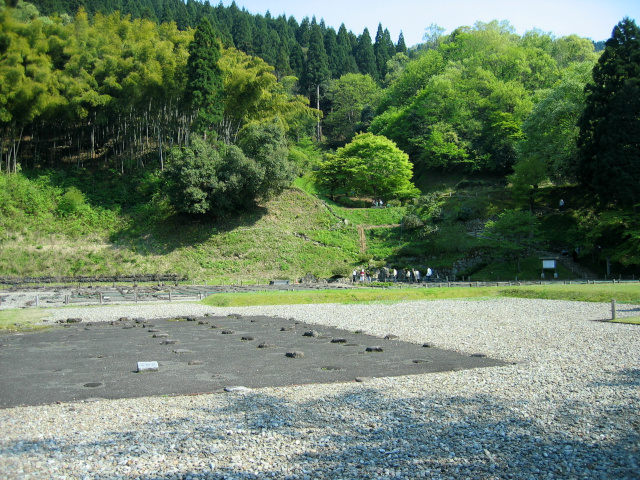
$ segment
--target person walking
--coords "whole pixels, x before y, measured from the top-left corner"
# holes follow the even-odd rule
[[[426,271],[426,276],[427,282],[431,282],[432,271],[430,267],[428,267]]]

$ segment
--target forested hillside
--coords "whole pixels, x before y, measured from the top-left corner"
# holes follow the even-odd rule
[[[370,258],[353,250],[324,267],[325,275],[338,265],[372,260],[379,264],[440,258],[441,268],[472,251],[499,251],[502,259],[519,259],[536,251],[578,249],[595,261],[605,258],[629,266],[640,264],[637,193],[640,182],[638,119],[638,91],[638,28],[631,19],[621,20],[603,52],[596,52],[593,41],[575,36],[559,37],[537,30],[517,34],[506,20],[462,26],[445,36],[435,23],[426,28],[425,42],[407,49],[402,36],[394,42],[381,23],[373,38],[368,30],[355,33],[316,20],[255,15],[242,9],[188,0],[17,2],[0,7],[0,168],[7,177],[0,204],[4,239],[29,238],[7,217],[25,211],[66,222],[91,214],[85,233],[120,241],[120,248],[130,248],[142,231],[122,225],[151,220],[226,222],[230,215],[253,215],[255,208],[277,197],[299,177],[318,187],[312,193],[351,207],[374,201],[402,205],[402,238],[412,244],[385,247]],[[564,196],[571,196],[571,208],[560,212],[566,228],[563,240],[540,218]],[[443,199],[457,185],[460,193],[503,198],[502,203],[453,204]],[[484,227],[483,242],[445,241],[473,225]],[[107,231],[93,232],[97,211],[114,224]],[[50,199],[36,210],[23,195]],[[54,187],[42,197],[21,181],[33,181],[33,188]]]

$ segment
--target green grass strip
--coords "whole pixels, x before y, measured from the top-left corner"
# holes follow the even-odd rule
[[[632,324],[640,325],[640,317],[627,317],[625,318],[621,318],[613,320],[610,320],[611,323],[615,323]]]
[[[351,304],[375,302],[399,302],[404,301],[467,298],[509,297],[594,302],[610,302],[614,297],[617,301],[633,302],[640,297],[640,283],[627,284],[552,285],[505,287],[406,288],[359,288],[339,290],[289,291],[276,291],[215,294],[204,299],[202,303],[209,306],[230,307],[269,305],[314,304],[330,303]]]
[[[445,298],[464,298],[488,296],[485,288],[467,289],[454,292],[454,290],[462,290],[449,288],[442,289],[436,288],[355,288],[353,289],[337,290],[333,289],[306,291],[276,291],[216,294],[208,297],[201,302],[206,305],[223,307],[232,306],[282,305],[305,304],[323,304],[328,303],[351,304],[378,302],[396,302],[428,299],[433,300]]]
[[[33,308],[35,309],[16,309],[0,310],[0,333],[4,333],[29,330],[35,330],[49,327],[41,324],[43,318],[47,316],[47,311]]]

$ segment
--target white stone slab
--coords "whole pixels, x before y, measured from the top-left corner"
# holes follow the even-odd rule
[[[137,370],[139,373],[144,372],[157,372],[159,368],[158,363],[157,361],[153,361],[149,362],[138,362],[137,365]]]

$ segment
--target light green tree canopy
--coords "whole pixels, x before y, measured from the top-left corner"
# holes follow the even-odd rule
[[[352,192],[360,196],[369,196],[375,199],[409,198],[417,195],[418,191],[412,183],[412,165],[409,161],[408,155],[400,150],[395,143],[385,137],[375,135],[371,133],[360,133],[351,142],[344,147],[338,149],[335,155],[329,155],[326,161],[322,163],[319,170],[316,174],[319,183],[333,194],[342,189],[347,192]]]
[[[564,70],[562,79],[552,88],[539,92],[537,101],[531,113],[524,122],[522,128],[525,137],[517,144],[518,162],[522,161],[527,158],[534,157],[545,163],[553,177],[574,177],[578,151],[576,142],[579,130],[577,123],[584,108],[585,95],[584,90],[585,86],[589,80],[593,66],[591,62],[575,63]]]
[[[307,98],[292,93],[289,84],[296,81],[294,77],[285,77],[279,82],[273,71],[275,69],[259,58],[249,56],[232,48],[224,51],[219,63],[224,73],[224,87],[225,97],[223,118],[220,133],[225,142],[230,143],[234,142],[240,130],[247,125],[253,123],[270,123],[276,120],[285,131],[304,131],[314,124],[319,113],[317,110],[309,108]]]

